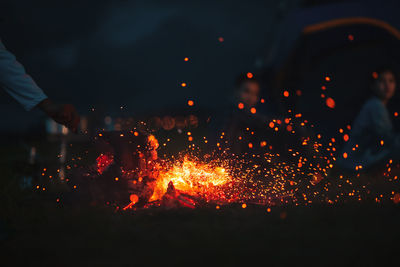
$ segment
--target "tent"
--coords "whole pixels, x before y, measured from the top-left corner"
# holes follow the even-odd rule
[[[268,56],[261,75],[265,81],[271,94],[274,99],[279,99],[281,110],[292,108],[309,118],[326,131],[332,131],[350,124],[369,94],[369,80],[375,69],[381,66],[391,65],[397,70],[400,62],[400,27],[399,4],[395,2],[369,1],[365,3],[341,3],[297,9],[290,13],[281,25],[279,35]],[[290,93],[288,98],[282,97],[283,90]],[[326,105],[329,97],[331,107],[334,102],[335,107],[331,108]],[[398,105],[399,101],[395,99],[394,103]]]

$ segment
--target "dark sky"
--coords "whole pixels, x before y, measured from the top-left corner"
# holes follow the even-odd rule
[[[275,36],[279,23],[287,12],[297,6],[299,1],[156,1],[106,0],[88,1],[53,1],[3,0],[0,5],[0,35],[4,43],[17,57],[31,75],[50,97],[62,102],[74,103],[82,113],[87,113],[91,107],[101,108],[113,115],[122,104],[130,114],[165,112],[169,109],[174,109],[184,106],[189,98],[202,108],[212,108],[229,102],[234,78],[239,72],[256,71],[257,67],[265,57]],[[13,114],[2,120],[0,131],[5,129],[22,130],[32,126],[41,116],[40,112],[26,112],[2,91],[0,95],[1,113]],[[181,82],[185,82],[189,85],[185,88],[180,87]],[[224,42],[219,42],[218,37],[224,37]],[[190,57],[189,62],[184,62],[184,57]]]

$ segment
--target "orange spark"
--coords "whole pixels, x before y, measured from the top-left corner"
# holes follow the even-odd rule
[[[326,99],[326,104],[328,107],[333,109],[334,107],[335,109],[335,103],[334,99],[333,99],[329,97]]]
[[[284,97],[289,97],[289,92],[288,91],[284,91],[283,94]]]
[[[265,141],[261,141],[260,144],[261,147],[265,147],[267,144],[267,142]]]

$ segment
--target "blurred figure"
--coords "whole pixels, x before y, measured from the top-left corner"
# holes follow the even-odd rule
[[[216,143],[224,144],[223,142],[227,141],[231,151],[236,154],[242,153],[250,148],[248,147],[255,148],[260,146],[261,139],[265,136],[267,116],[263,115],[257,110],[260,99],[261,87],[259,81],[255,78],[253,76],[249,77],[245,74],[241,74],[236,80],[234,97],[233,101],[222,119],[214,121],[216,132]]]
[[[395,72],[389,68],[384,68],[372,73],[371,91],[373,95],[364,105],[353,123],[349,141],[345,145],[341,155],[343,155],[339,161],[339,166],[349,170],[364,169],[379,165],[390,158],[393,159],[398,159],[400,154],[400,135],[394,132],[390,116],[386,106],[395,93],[397,82]]]
[[[64,105],[57,104],[51,101],[45,94],[36,84],[32,78],[26,73],[24,68],[16,59],[14,55],[7,51],[0,39],[0,86],[14,98],[28,111],[36,107],[37,107],[43,111],[51,118],[58,123],[59,123],[76,132],[80,119],[78,114],[74,107],[74,106],[68,104]]]
[[[238,104],[242,103],[244,105],[242,109],[247,110],[245,111],[250,111],[251,108],[255,107],[260,99],[260,92],[261,90],[259,81],[254,78],[250,78],[246,75],[241,75],[237,78],[236,83],[236,92],[235,90],[236,97],[239,103]]]

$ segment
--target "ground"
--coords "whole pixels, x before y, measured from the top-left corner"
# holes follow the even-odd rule
[[[31,170],[22,168],[26,163],[18,164],[18,151],[12,150],[8,151],[3,145],[1,155],[8,155],[1,158],[0,169],[0,242],[1,266],[13,266],[17,265],[34,266],[85,266],[100,265],[117,266],[121,265],[142,266],[175,266],[186,265],[253,266],[257,264],[264,266],[312,265],[327,266],[381,266],[398,264],[398,252],[400,240],[400,207],[389,200],[378,203],[367,201],[361,203],[353,202],[345,204],[313,204],[309,206],[297,206],[289,205],[277,207],[255,206],[249,204],[243,209],[240,204],[224,206],[217,210],[214,205],[208,208],[167,210],[159,208],[121,212],[109,207],[95,207],[75,201],[72,192],[69,197],[57,202],[57,196],[50,192],[40,193],[20,189],[17,177]]]
[[[245,266],[260,261],[265,265],[289,265],[301,263],[325,266],[381,266],[385,263],[397,262],[400,218],[399,207],[394,205],[359,205],[296,207],[273,207],[269,213],[265,207],[249,206],[245,209],[238,206],[227,206],[220,209],[172,210],[153,209],[133,212],[116,212],[106,208],[77,207],[57,205],[43,205],[31,202],[25,207],[7,224],[9,236],[2,244],[3,259],[10,265],[18,264],[60,266],[105,264],[116,266],[120,264],[158,266],[163,265],[170,266],[200,264],[230,266],[240,265]]]

